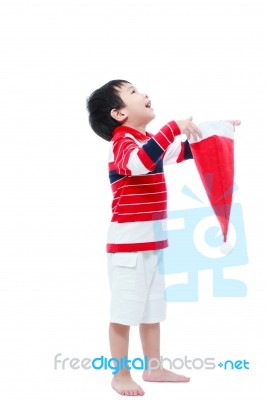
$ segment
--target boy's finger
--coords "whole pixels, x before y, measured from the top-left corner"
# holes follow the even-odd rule
[[[201,139],[203,137],[202,134],[202,133],[198,128],[198,135]]]
[[[198,137],[202,138],[202,134],[198,127],[193,123],[191,123],[192,127],[193,127],[195,132],[196,132],[197,136],[200,136]]]
[[[190,132],[194,140],[197,141],[197,136],[196,132],[192,130],[191,132]]]
[[[200,137],[201,138],[202,138],[202,134],[198,127],[194,124],[193,123],[192,128],[196,135]]]
[[[228,122],[234,125],[235,126],[239,126],[241,124],[241,120],[220,120],[223,121]]]

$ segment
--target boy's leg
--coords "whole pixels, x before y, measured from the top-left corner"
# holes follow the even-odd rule
[[[112,357],[119,360],[125,356],[128,356],[129,340],[129,336],[130,326],[116,323],[110,323],[109,328],[109,334],[110,348]],[[116,390],[119,394],[124,395],[144,395],[145,392],[143,390],[136,382],[131,379],[130,369],[124,368],[114,375],[111,383],[114,390]]]
[[[109,334],[110,348],[112,357],[118,360],[128,355],[130,326],[139,324],[139,316],[143,307],[141,302],[135,301],[136,293],[135,287],[136,287],[138,255],[136,252],[130,253],[107,253],[108,263],[108,271],[111,293],[110,316]],[[123,395],[144,395],[144,391],[137,383],[132,380],[129,368],[123,368],[117,373],[113,374],[113,378],[111,384],[114,390]]]
[[[142,376],[145,381],[166,382],[189,382],[190,378],[175,373],[164,368],[160,368],[159,361],[160,363],[160,323],[142,323],[139,325],[139,329],[143,352],[143,356],[148,356],[149,361],[153,358],[157,359],[150,362],[149,365],[152,368],[144,371]]]

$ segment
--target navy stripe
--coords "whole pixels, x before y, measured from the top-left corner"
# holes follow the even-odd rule
[[[157,162],[160,158],[164,152],[164,151],[157,143],[152,137],[146,144],[142,146],[142,147],[149,157],[153,162]]]
[[[116,170],[112,170],[110,171],[109,172],[109,179],[111,184],[126,176],[127,175],[122,175],[118,174]]]
[[[126,176],[127,175],[122,175],[117,173],[116,170],[112,170],[110,171],[109,172],[109,179],[111,184]],[[155,168],[146,175],[150,174],[161,173],[164,171],[163,168],[163,163],[162,159],[160,159],[155,166]]]
[[[190,146],[188,141],[186,140],[184,143],[185,148],[184,151],[184,160],[191,159],[193,158],[193,154],[192,154]]]
[[[163,163],[162,159],[160,159],[155,166],[155,168],[150,172],[148,174],[160,173],[163,172]]]

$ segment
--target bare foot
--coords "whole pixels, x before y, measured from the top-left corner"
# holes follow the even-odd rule
[[[141,387],[132,379],[130,375],[126,376],[114,376],[111,383],[112,388],[118,393],[122,395],[132,396],[136,396],[138,395],[143,396],[145,393]]]
[[[157,368],[159,369],[151,370],[146,370],[144,371],[142,376],[144,381],[153,382],[189,382],[190,378],[183,375],[179,375],[171,371],[167,370],[163,368]]]

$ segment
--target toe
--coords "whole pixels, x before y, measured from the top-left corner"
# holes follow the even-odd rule
[[[146,393],[142,390],[144,389],[139,388],[137,392],[139,396],[140,395],[142,396]]]

